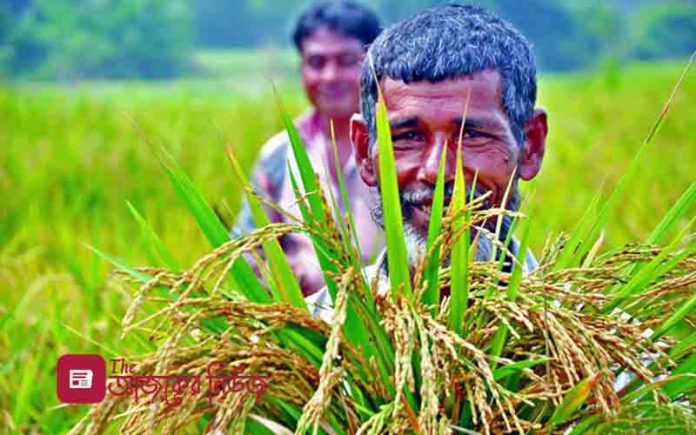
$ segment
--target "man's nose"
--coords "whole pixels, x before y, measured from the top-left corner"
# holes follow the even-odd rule
[[[425,159],[419,170],[418,176],[418,180],[422,182],[434,185],[436,184],[442,154],[446,146],[446,141],[442,140],[443,141],[438,141],[430,147],[426,154]],[[455,167],[451,164],[454,156],[450,156],[448,151],[448,155],[445,164],[445,182],[448,182],[454,179],[454,170],[449,170]]]
[[[336,63],[330,61],[326,63],[326,64],[322,70],[322,79],[326,81],[331,81],[336,79],[338,75],[338,67]]]

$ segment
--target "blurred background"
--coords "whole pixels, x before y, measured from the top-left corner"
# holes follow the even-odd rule
[[[86,406],[66,407],[59,404],[55,392],[55,361],[62,353],[101,353],[104,357],[135,356],[149,350],[148,331],[136,331],[120,340],[120,321],[132,297],[129,289],[110,275],[114,267],[87,247],[92,246],[128,265],[162,265],[161,255],[145,227],[149,225],[183,268],[211,249],[163,172],[155,152],[161,145],[174,156],[228,226],[236,216],[241,193],[227,162],[223,146],[233,146],[242,164],[249,170],[262,143],[281,129],[278,107],[272,95],[272,80],[293,117],[309,107],[299,82],[299,57],[289,42],[294,20],[311,1],[259,0],[0,0],[0,432],[65,432],[88,410]],[[477,2],[511,21],[533,42],[540,67],[539,102],[549,113],[550,134],[542,173],[526,191],[536,191],[524,210],[532,210],[537,224],[531,235],[532,250],[541,252],[548,237],[572,229],[594,196],[611,193],[655,123],[696,45],[696,3],[692,1],[598,0],[491,0]],[[605,249],[643,240],[696,177],[696,69],[686,74],[663,125],[638,162],[638,176],[632,179],[604,229]],[[421,9],[442,2],[428,0],[371,0],[387,24]]]
[[[4,0],[0,8],[0,70],[9,78],[69,81],[92,78],[125,79],[148,79],[190,76],[216,76],[230,71],[242,76],[250,71],[243,55],[251,50],[273,49],[276,73],[294,74],[294,58],[287,55],[289,36],[295,17],[312,1],[246,0],[168,0]],[[671,58],[688,55],[696,39],[696,4],[687,0],[648,1],[644,0],[615,0],[593,1],[571,0],[485,0],[478,3],[496,12],[513,23],[534,43],[540,66],[545,71],[566,71],[592,67],[609,62]],[[374,0],[370,2],[388,24],[420,9],[444,2],[433,0]]]

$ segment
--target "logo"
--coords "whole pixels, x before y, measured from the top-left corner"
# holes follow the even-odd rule
[[[92,389],[92,381],[94,373],[92,370],[69,370],[70,389]]]
[[[57,383],[57,391],[59,400],[64,403],[81,404],[97,403],[103,400],[106,392],[106,363],[102,356],[91,354],[68,354],[60,357],[57,363],[56,373]]]

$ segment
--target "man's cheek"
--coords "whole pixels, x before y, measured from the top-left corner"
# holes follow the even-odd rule
[[[413,151],[409,152],[401,152],[395,150],[395,162],[397,174],[397,180],[400,187],[405,186],[417,179],[417,175],[420,167],[421,161]]]

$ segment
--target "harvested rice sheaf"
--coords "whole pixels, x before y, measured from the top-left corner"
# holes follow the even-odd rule
[[[600,209],[594,202],[571,235],[548,240],[536,270],[522,274],[526,241],[533,219],[528,219],[518,253],[512,251],[509,237],[500,237],[500,219],[513,219],[512,227],[525,220],[520,213],[496,208],[482,210],[486,197],[464,198],[464,180],[458,167],[452,204],[428,238],[426,258],[417,258],[410,274],[394,266],[407,262],[398,213],[384,216],[391,280],[369,280],[361,266],[350,215],[344,218],[330,206],[288,114],[282,113],[300,175],[289,171],[302,217],[292,217],[293,224],[264,224],[258,197],[248,190],[249,199],[259,213],[256,231],[229,242],[225,231],[174,161],[167,164],[168,174],[184,198],[216,249],[185,271],[147,268],[120,271],[117,275],[134,288],[134,300],[123,321],[124,340],[133,335],[149,338],[155,349],[149,354],[128,358],[137,364],[136,381],[111,380],[120,394],[109,394],[74,428],[73,433],[98,433],[116,425],[124,433],[187,431],[191,432],[372,434],[383,433],[602,433],[621,432],[693,433],[696,423],[693,405],[696,399],[695,311],[696,305],[696,238],[687,234],[695,220],[677,229],[696,201],[696,182],[687,190],[644,243],[602,253],[599,233],[611,205],[619,198],[623,182]],[[297,280],[282,273],[289,269],[277,239],[291,232],[305,233],[314,245],[334,305],[331,323],[314,316],[298,300]],[[400,206],[395,179],[387,186],[383,175],[381,193],[384,208]],[[493,241],[493,261],[471,261],[482,237]],[[146,376],[165,375],[176,380],[159,391]],[[386,111],[381,101],[376,120],[388,134]],[[378,137],[381,152],[389,153],[388,135]],[[643,145],[644,150],[666,114],[665,109]],[[444,211],[434,200],[432,214]],[[440,176],[435,191],[444,187]],[[140,401],[131,396],[142,391]]]
[[[108,395],[74,428],[74,432],[98,433],[115,424],[125,433],[183,430],[217,432],[284,433],[317,431],[329,433],[502,433],[633,430],[648,427],[669,430],[694,431],[694,379],[693,291],[696,286],[696,251],[693,238],[672,249],[635,245],[599,255],[572,267],[554,268],[568,237],[548,244],[537,270],[521,277],[516,298],[506,293],[515,269],[505,272],[498,261],[469,263],[469,298],[461,335],[448,328],[449,300],[446,296],[436,311],[422,302],[417,285],[414,297],[381,295],[368,302],[367,291],[376,296],[376,282],[367,283],[340,231],[324,231],[318,227],[300,227],[308,233],[325,236],[342,273],[333,278],[337,288],[331,324],[283,301],[261,302],[252,300],[230,276],[231,265],[268,241],[299,227],[271,224],[237,240],[226,243],[185,271],[145,268],[136,271],[151,278],[137,285],[132,271],[116,273],[135,289],[132,306],[123,322],[125,340],[133,333],[150,338],[155,351],[131,360],[137,363],[138,375],[199,376],[199,388],[179,391],[180,403],[170,406],[161,395],[140,397]],[[267,388],[256,396],[243,388],[220,395],[211,390],[210,363],[218,363],[215,376],[264,376]],[[452,241],[451,228],[445,225],[441,242],[445,259]],[[449,287],[449,268],[440,269],[441,286]],[[471,226],[490,216],[474,211]],[[270,276],[266,264],[257,256],[262,275]],[[414,283],[423,275],[424,262],[420,262]],[[624,290],[640,280],[640,286],[628,294]]]

